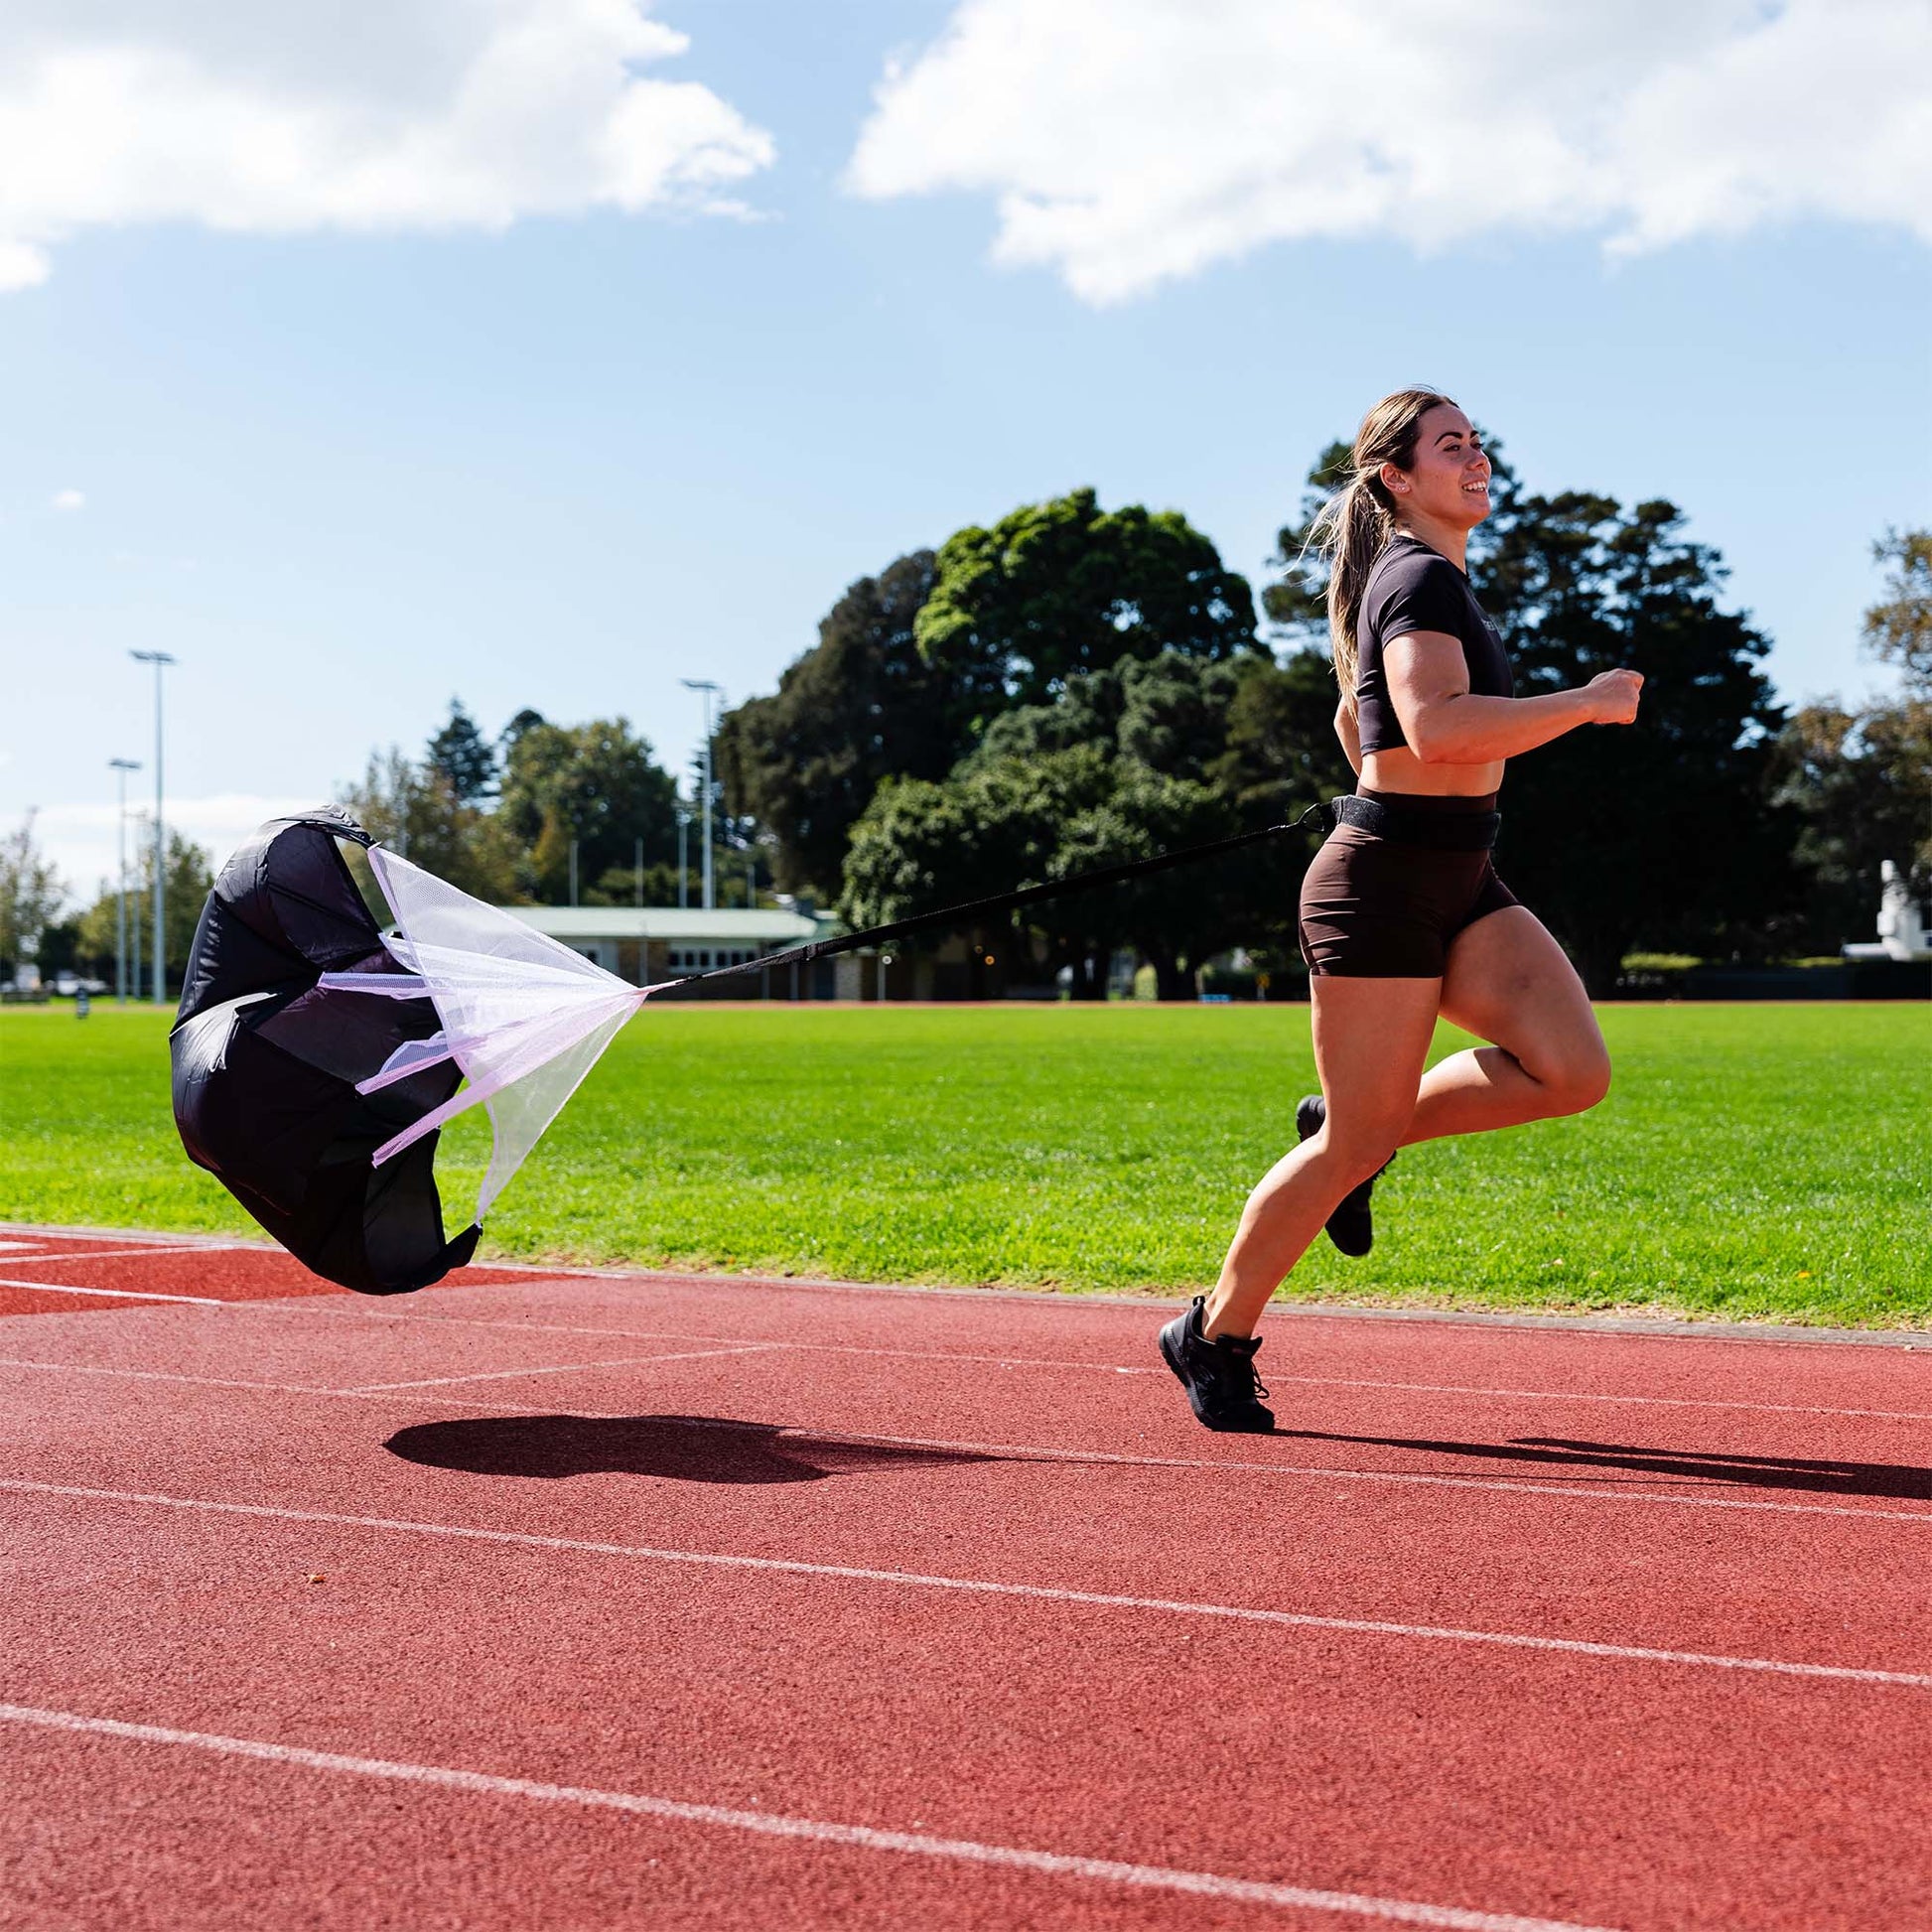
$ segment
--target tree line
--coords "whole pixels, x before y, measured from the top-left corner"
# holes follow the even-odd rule
[[[956,533],[851,585],[771,693],[743,702],[719,721],[715,814],[720,903],[756,903],[760,885],[836,906],[851,924],[867,924],[1278,823],[1353,781],[1335,738],[1321,572],[1306,553],[1309,524],[1348,455],[1338,442],[1316,458],[1297,517],[1282,528],[1259,599],[1180,512],[1106,508],[1085,488]],[[1882,859],[1900,861],[1921,897],[1932,887],[1932,531],[1887,532],[1873,547],[1884,593],[1864,616],[1863,647],[1899,673],[1898,697],[1853,709],[1833,699],[1787,711],[1761,671],[1770,642],[1745,615],[1723,608],[1725,565],[1662,498],[1625,505],[1598,491],[1527,492],[1493,442],[1495,511],[1471,538],[1469,574],[1507,640],[1523,693],[1580,683],[1617,663],[1645,674],[1645,711],[1633,732],[1581,732],[1511,769],[1497,865],[1569,948],[1593,992],[1606,993],[1634,950],[1755,961],[1827,953],[1871,930]],[[664,904],[678,896],[678,781],[622,717],[565,726],[521,710],[492,741],[455,699],[448,719],[415,758],[391,748],[340,796],[372,832],[465,890],[493,902],[566,902]],[[1078,996],[1102,996],[1109,960],[1124,947],[1152,968],[1163,996],[1186,996],[1201,965],[1236,945],[1275,969],[1297,970],[1293,913],[1312,835],[1251,847],[1233,859],[1029,909],[1025,923],[974,933],[975,949],[1003,947],[1014,979],[1068,977]],[[0,977],[21,957],[112,975],[116,895],[63,920],[64,888],[37,854],[30,825],[0,844]],[[209,880],[207,854],[176,836],[168,854],[169,964],[180,968]],[[145,905],[153,854],[141,852],[133,891]]]
[[[664,904],[678,899],[678,782],[622,717],[561,726],[528,709],[518,712],[492,741],[458,699],[452,699],[449,717],[414,758],[395,747],[373,754],[361,778],[339,789],[338,800],[375,835],[416,863],[486,901],[502,903]],[[34,958],[47,978],[69,967],[112,982],[119,931],[119,891],[106,882],[91,906],[62,918],[68,888],[39,853],[29,824],[0,844],[0,978],[11,977],[14,959]],[[208,853],[170,831],[164,914],[169,971],[177,981],[186,964],[200,911],[213,881]],[[756,896],[759,851],[746,828],[715,814],[720,904],[746,903]],[[142,922],[129,951],[151,962],[152,844],[141,840],[130,856],[129,922]],[[695,809],[686,842],[688,870],[695,878],[701,862]]]

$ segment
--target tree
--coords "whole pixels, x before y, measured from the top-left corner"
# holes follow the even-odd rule
[[[940,782],[896,776],[883,782],[852,833],[840,913],[855,927],[887,922],[1058,876],[1055,860],[1066,825],[1104,799],[1108,786],[1107,759],[1099,748],[1080,745],[1033,758],[997,758],[962,764]],[[1060,942],[1042,970],[1055,971],[1066,959],[1065,924],[1053,919],[1056,905],[1035,908],[1039,928]],[[1014,921],[1002,917],[974,936],[996,935],[1003,946],[1021,943]]]
[[[513,900],[519,895],[518,856],[501,818],[460,798],[449,778],[427,761],[419,765],[393,746],[386,752],[372,754],[362,781],[340,789],[338,799],[364,828],[403,857],[478,897],[497,903]]]
[[[1872,545],[1874,560],[1895,566],[1885,583],[1886,597],[1866,611],[1863,625],[1864,642],[1873,655],[1900,668],[1908,694],[1919,699],[1932,699],[1932,530],[1891,531]]]
[[[935,583],[914,623],[920,653],[943,681],[948,719],[957,738],[975,741],[994,717],[1015,705],[1049,702],[1078,674],[1102,670],[1126,658],[1153,658],[1167,649],[1215,660],[1256,648],[1254,603],[1247,581],[1224,567],[1214,545],[1175,511],[1152,513],[1139,504],[1103,512],[1091,487],[1058,498],[1015,510],[989,530],[973,527],[956,532],[939,550]]]
[[[184,975],[202,912],[215,877],[207,849],[172,830],[168,834],[164,919],[169,980],[178,982]],[[75,964],[104,979],[113,979],[115,956],[120,937],[118,891],[103,889],[92,904],[72,921],[65,959],[42,951],[42,969],[45,973]],[[137,998],[145,993],[152,968],[151,953],[154,858],[151,839],[142,841],[132,857],[127,905],[130,962],[137,948],[143,960],[143,986],[129,986]]]
[[[1261,655],[1220,662],[1172,650],[1070,677],[1057,701],[1014,709],[991,721],[978,747],[941,781],[886,785],[854,830],[842,910],[857,924],[901,917],[956,901],[1153,856],[1274,823],[1284,813],[1283,783],[1272,775],[1244,791],[1227,780],[1254,749],[1231,744],[1231,723],[1260,687],[1307,685],[1309,667],[1285,674]],[[1193,969],[1234,943],[1280,939],[1294,914],[1292,860],[1307,855],[1265,846],[1219,861],[1039,903],[1024,914],[1043,973],[1070,969],[1076,997],[1104,997],[1108,960],[1125,945],[1153,964],[1163,998],[1186,997]],[[1316,705],[1318,728],[1333,745],[1325,690]],[[1312,786],[1294,801],[1296,810],[1315,797]]]
[[[617,868],[633,868],[638,838],[643,840],[645,865],[674,863],[676,848],[674,780],[655,761],[648,742],[632,734],[624,718],[565,727],[539,722],[525,727],[508,748],[496,819],[523,852],[521,885],[541,901],[561,902],[568,894],[571,844],[577,842],[579,890]]]
[[[1789,721],[1778,742],[1778,799],[1803,820],[1796,855],[1808,884],[1803,921],[1793,941],[1809,950],[1834,949],[1846,939],[1869,934],[1881,892],[1880,863],[1888,858],[1906,869],[1911,889],[1921,897],[1932,891],[1932,531],[1890,532],[1872,547],[1875,561],[1893,564],[1881,599],[1864,614],[1863,636],[1868,652],[1902,671],[1901,697],[1850,711],[1833,698],[1802,709]]]
[[[1504,805],[1498,869],[1570,950],[1593,995],[1611,991],[1624,953],[1638,946],[1761,956],[1774,948],[1796,901],[1795,814],[1771,800],[1774,743],[1784,717],[1759,666],[1770,645],[1742,615],[1718,609],[1726,571],[1717,551],[1687,538],[1682,511],[1661,499],[1624,507],[1595,492],[1524,493],[1493,443],[1495,510],[1470,538],[1469,575],[1510,647],[1519,695],[1583,684],[1601,670],[1624,664],[1646,676],[1643,711],[1633,729],[1581,731],[1512,762]],[[1288,630],[1310,636],[1325,619],[1319,563],[1299,561],[1314,495],[1300,526],[1283,530],[1277,560],[1285,574],[1267,595],[1268,614]],[[1341,446],[1330,445],[1310,476],[1313,485],[1332,481]]]
[[[22,963],[37,960],[44,930],[54,923],[68,896],[68,887],[58,870],[41,849],[34,830],[35,812],[30,808],[19,828],[0,839],[0,979],[12,981]]]
[[[443,779],[458,804],[477,805],[491,795],[496,787],[498,772],[496,754],[459,700],[452,698],[448,722],[428,741],[426,763],[429,770]]]
[[[1624,511],[1609,497],[1567,491],[1555,496],[1525,496],[1497,539],[1484,586],[1513,656],[1521,693],[1572,687],[1621,663],[1645,676],[1644,703],[1636,727],[1616,730],[1586,728],[1512,764],[1497,859],[1504,876],[1568,946],[1593,996],[1612,992],[1623,955],[1636,947],[1761,958],[1777,952],[1779,927],[1797,901],[1795,813],[1771,800],[1775,740],[1784,717],[1759,666],[1770,643],[1741,614],[1721,612],[1716,599],[1727,573],[1717,551],[1686,538],[1682,511],[1656,499]]]
[[[775,879],[783,890],[837,895],[850,832],[883,780],[891,776],[941,777],[963,748],[948,733],[941,682],[919,653],[912,625],[934,583],[934,556],[919,550],[853,584],[819,625],[819,643],[784,670],[776,694],[750,700],[723,715],[714,754],[726,803],[734,814],[753,821],[769,842]]]

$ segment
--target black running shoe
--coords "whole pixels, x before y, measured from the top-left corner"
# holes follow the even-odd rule
[[[1333,1246],[1344,1255],[1357,1259],[1370,1253],[1373,1245],[1371,1198],[1374,1182],[1395,1159],[1393,1154],[1380,1170],[1345,1195],[1325,1223],[1325,1230]],[[1325,1121],[1325,1102],[1320,1095],[1309,1095],[1299,1101],[1295,1116],[1299,1139],[1306,1142],[1319,1132]]]
[[[1183,1386],[1196,1419],[1211,1430],[1226,1433],[1273,1433],[1275,1426],[1274,1414],[1258,1400],[1268,1393],[1256,1373],[1253,1359],[1260,1345],[1260,1337],[1205,1339],[1201,1331],[1204,1298],[1195,1297],[1186,1311],[1161,1329],[1159,1339],[1162,1355]]]

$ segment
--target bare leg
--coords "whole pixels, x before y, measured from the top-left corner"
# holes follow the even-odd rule
[[[1582,983],[1556,941],[1528,909],[1517,905],[1492,914],[1460,932],[1451,943],[1441,1001],[1442,1017],[1495,1044],[1457,1052],[1423,1075],[1412,1119],[1400,1139],[1404,1146],[1447,1136],[1508,1127],[1588,1109],[1607,1093],[1610,1072],[1607,1050]]]
[[[1445,982],[1432,978],[1378,979],[1316,976],[1311,982],[1314,1050],[1327,1112],[1323,1131],[1286,1155],[1252,1191],[1215,1288],[1206,1301],[1201,1331],[1208,1339],[1251,1334],[1267,1302],[1344,1195],[1383,1165],[1399,1143],[1417,1111],[1418,1089]]]

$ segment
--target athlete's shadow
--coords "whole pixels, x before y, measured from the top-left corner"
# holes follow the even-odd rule
[[[1687,1451],[1560,1439],[1524,1438],[1501,1444],[1379,1438],[1309,1431],[1283,1431],[1304,1440],[1361,1444],[1483,1459],[1572,1467],[1599,1467],[1635,1471],[1654,1476],[1690,1478],[1767,1488],[1932,1501],[1932,1468],[1909,1465],[1752,1455],[1714,1451]]]
[[[844,1473],[918,1465],[989,1462],[1003,1458],[975,1451],[906,1447],[786,1429],[780,1426],[688,1416],[592,1417],[558,1414],[445,1420],[401,1429],[384,1444],[393,1454],[412,1462],[483,1475],[552,1479],[598,1473],[619,1473],[706,1483],[753,1484],[811,1482]]]

